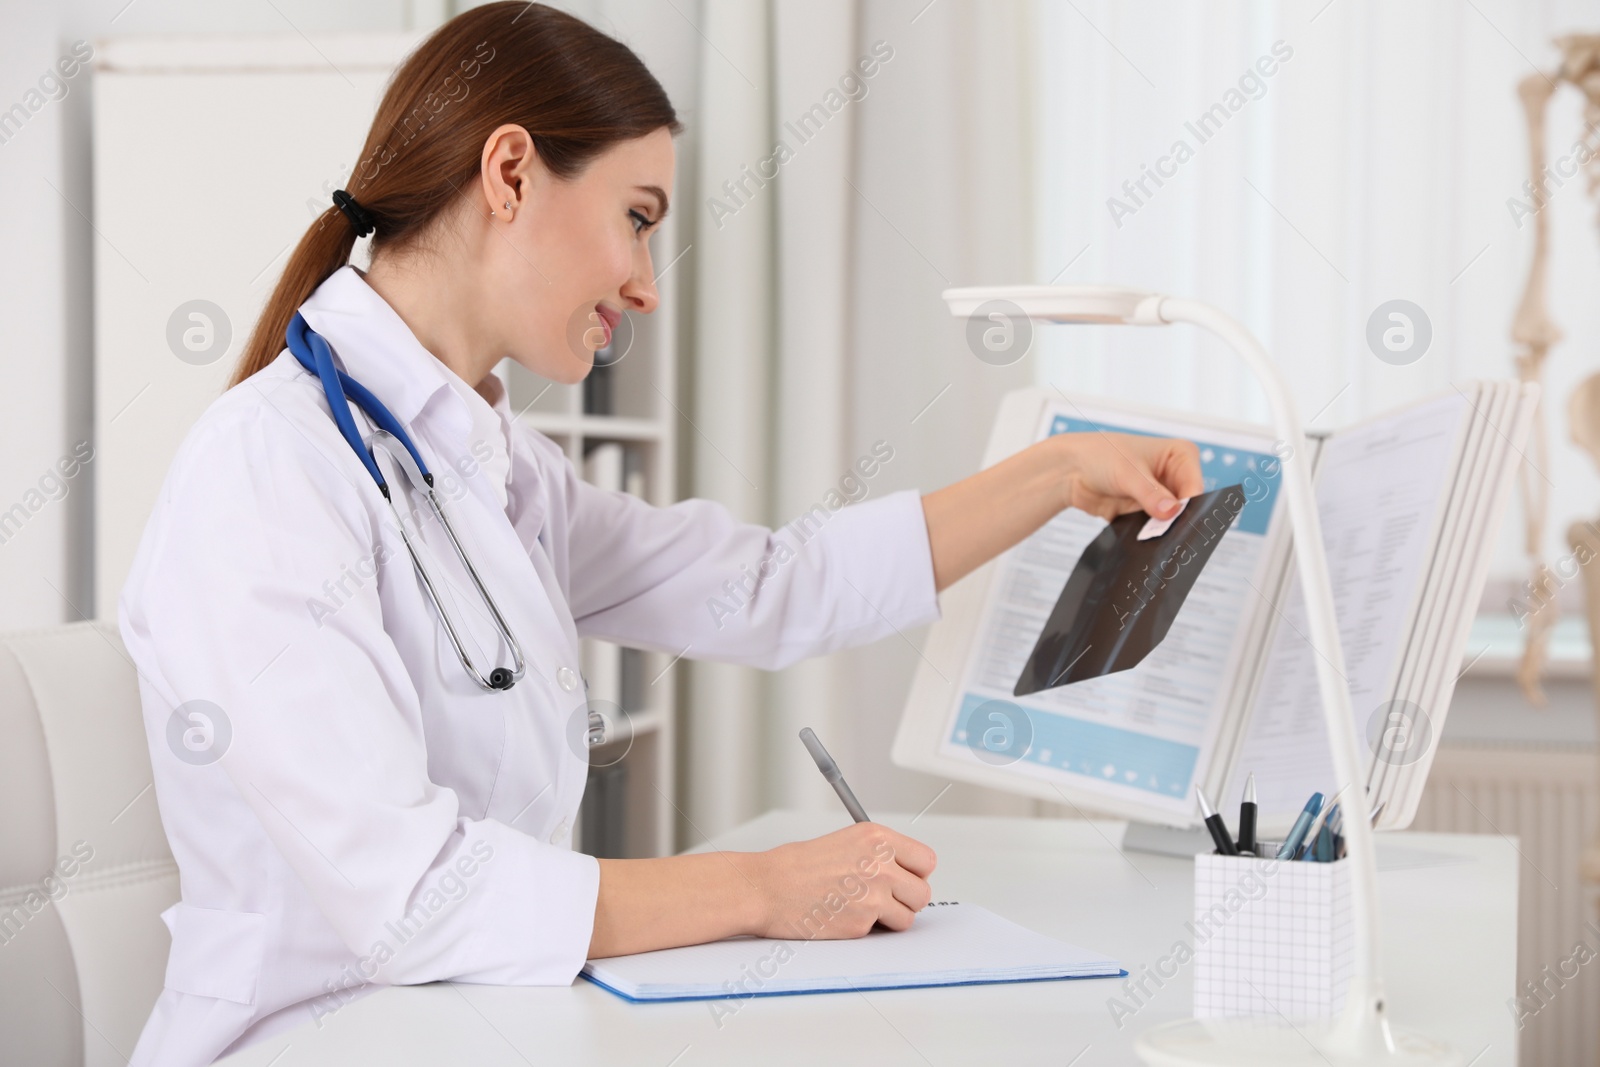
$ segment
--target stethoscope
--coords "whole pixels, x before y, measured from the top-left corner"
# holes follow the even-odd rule
[[[333,364],[333,353],[325,339],[312,330],[299,312],[295,312],[286,332],[287,347],[301,364],[320,379],[334,419],[340,431],[360,459],[395,514],[400,533],[425,588],[464,667],[476,683],[485,690],[506,690],[522,677],[526,668],[523,652],[464,549],[434,493],[434,480],[404,427],[371,392]],[[512,670],[496,665],[485,678],[472,662],[406,529],[406,524],[373,455],[359,435],[347,398],[353,399],[379,427],[367,440],[381,448],[403,468],[413,488],[425,497],[494,620],[497,629],[512,650],[515,666]]]

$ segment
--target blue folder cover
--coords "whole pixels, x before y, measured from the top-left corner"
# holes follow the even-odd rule
[[[1128,972],[1112,959],[1029,930],[978,906],[937,900],[921,911],[908,931],[895,932],[879,929],[855,939],[827,939],[829,912],[820,905],[807,918],[802,939],[737,938],[705,944],[589,961],[580,973],[584,978],[631,1002],[662,1002],[830,993],[1126,976]]]
[[[1114,974],[1094,975],[1064,975],[1033,978],[998,979],[977,979],[942,982],[926,982],[902,985],[793,990],[713,993],[681,996],[640,998],[628,995],[587,973],[580,972],[580,977],[631,1003],[664,1003],[724,999],[746,999],[750,997],[765,997],[819,995],[853,992],[874,992],[886,990],[948,987],[993,984],[1011,984],[1129,977],[1129,971],[1122,969]]]

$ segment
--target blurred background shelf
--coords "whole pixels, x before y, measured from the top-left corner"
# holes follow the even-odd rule
[[[583,383],[572,385],[548,381],[507,360],[498,367],[517,423],[558,443],[580,476],[603,489],[633,493],[658,507],[677,500],[676,465],[677,298],[669,277],[659,280],[660,306],[648,317],[627,312],[610,345],[595,354],[595,366]],[[573,847],[596,856],[628,858],[671,854],[673,850],[676,686],[669,670],[674,655],[624,648],[585,637],[581,656],[592,709],[607,717],[606,737],[620,731],[626,741],[608,741],[591,749],[591,769]],[[674,213],[666,215],[650,246],[657,268],[676,259],[681,244]],[[626,724],[609,722],[614,708],[621,708]]]

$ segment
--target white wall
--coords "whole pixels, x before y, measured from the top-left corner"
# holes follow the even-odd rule
[[[0,249],[0,319],[5,325],[0,364],[7,386],[0,395],[0,535],[0,622],[9,628],[74,617],[66,601],[84,602],[86,491],[81,475],[69,483],[50,480],[57,460],[70,451],[70,438],[87,430],[86,390],[87,376],[87,295],[69,281],[88,276],[87,224],[66,202],[87,206],[88,172],[79,166],[87,136],[74,143],[63,127],[84,121],[88,77],[85,73],[66,83],[66,96],[52,100],[37,87],[64,50],[52,18],[12,1],[0,18],[6,29],[0,36],[0,110],[20,105],[28,115],[18,128],[8,124],[0,153]]]
[[[93,612],[91,502],[96,466],[92,460],[69,479],[46,478],[79,442],[92,442],[92,256],[118,256],[112,236],[95,232],[90,173],[91,74],[85,70],[69,81],[60,100],[25,95],[75,43],[119,35],[256,32],[271,33],[407,28],[439,17],[438,6],[418,0],[343,0],[335,5],[305,0],[275,0],[275,4],[207,3],[195,0],[110,0],[46,4],[2,0],[0,11],[0,106],[41,104],[0,148],[0,249],[0,323],[4,323],[0,363],[6,385],[0,395],[0,514],[20,505],[0,533],[0,630],[69,621]],[[224,131],[196,131],[195,156],[226,152]],[[219,182],[214,211],[243,210]]]

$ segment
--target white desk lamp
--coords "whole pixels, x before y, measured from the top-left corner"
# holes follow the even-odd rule
[[[1320,694],[1337,776],[1343,784],[1359,783],[1360,763],[1338,629],[1317,508],[1307,465],[1309,454],[1295,407],[1277,370],[1258,341],[1233,318],[1204,303],[1115,286],[1006,286],[947,289],[942,295],[954,316],[1006,318],[1006,311],[984,306],[999,301],[1035,321],[1159,326],[1182,321],[1208,330],[1230,345],[1252,369],[1266,393],[1276,434],[1291,448],[1282,461],[1289,516],[1317,668]],[[1389,1027],[1381,979],[1376,870],[1367,796],[1363,788],[1346,788],[1341,798],[1351,881],[1354,946],[1352,974],[1342,1014],[1335,1019],[1295,1025],[1280,1016],[1180,1020],[1155,1027],[1139,1037],[1135,1051],[1155,1067],[1222,1064],[1245,1065],[1461,1065],[1465,1059],[1448,1045]]]

